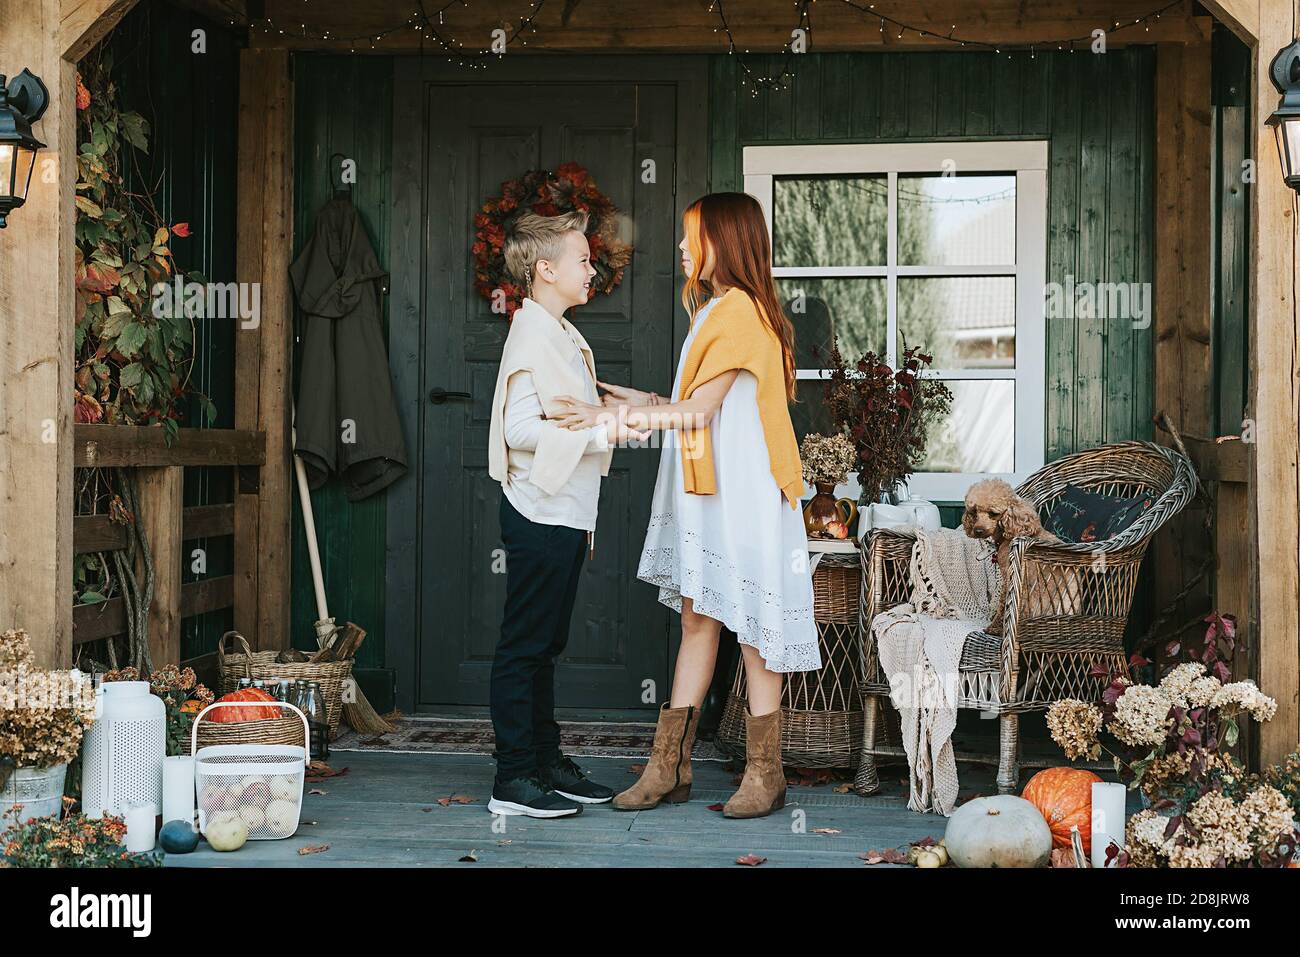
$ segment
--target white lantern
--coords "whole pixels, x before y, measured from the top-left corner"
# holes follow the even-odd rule
[[[162,768],[166,750],[166,720],[164,702],[151,693],[149,682],[104,682],[101,688],[103,699],[102,716],[88,729],[83,746],[82,801],[84,812],[93,818],[104,814],[123,815],[129,807],[140,805],[162,806]]]

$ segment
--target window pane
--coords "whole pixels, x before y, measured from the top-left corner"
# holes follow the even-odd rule
[[[776,285],[787,313],[795,328],[797,369],[825,369],[833,338],[838,337],[840,349],[848,361],[853,361],[868,350],[883,356],[887,339],[886,279],[829,279],[788,278],[776,280]]]
[[[900,354],[906,346],[916,345],[935,355],[933,367],[937,369],[973,368],[1013,368],[1015,364],[1015,277],[899,277],[898,282],[898,350]]]
[[[827,435],[832,434],[835,429],[826,406],[825,397],[826,381],[804,379],[797,382],[798,402],[790,404],[789,409],[797,440],[801,442],[806,434],[815,433]]]
[[[888,216],[887,179],[882,176],[835,178],[777,178],[774,182],[773,236],[774,244],[774,266],[880,266],[886,263]]]
[[[949,380],[944,382],[953,393],[952,411],[948,419],[932,429],[928,440],[924,464],[919,471],[970,473],[1008,473],[1014,471],[1015,401],[1013,380]]]
[[[1016,180],[1014,175],[969,175],[945,176],[937,175],[900,176],[898,180],[898,262],[903,265],[968,265],[1013,264],[1015,260],[1015,194]]]

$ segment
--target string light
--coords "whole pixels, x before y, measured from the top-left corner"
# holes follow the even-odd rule
[[[907,23],[876,9],[877,3],[863,3],[858,0],[830,0],[852,8],[869,20],[878,19],[881,42],[887,44],[886,28],[898,31],[897,39],[902,40],[908,32],[923,38],[964,47],[977,47],[1000,55],[1005,52],[1009,59],[1016,52],[1028,53],[1030,59],[1036,59],[1037,46],[1074,50],[1076,43],[1088,43],[1094,39],[1091,34],[1051,41],[1037,41],[1025,47],[1010,47],[992,42],[957,36],[957,24],[952,24],[950,31],[945,35]],[[794,55],[791,44],[786,45],[786,57],[779,74],[755,72],[736,51],[735,40],[725,15],[724,0],[714,0],[709,11],[717,13],[722,31],[726,33],[729,54],[737,55],[743,73],[742,83],[751,87],[753,97],[765,90],[784,91],[793,72],[790,58]],[[1151,20],[1158,21],[1163,13],[1184,5],[1183,0],[1172,0],[1158,9],[1128,22],[1112,21],[1111,33],[1141,25],[1149,33]],[[798,17],[795,29],[804,29],[811,38],[810,0],[802,0],[798,5]]]

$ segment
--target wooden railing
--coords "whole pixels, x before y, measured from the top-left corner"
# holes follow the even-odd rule
[[[235,502],[183,508],[183,478],[185,466],[231,467],[239,470],[234,494],[255,494],[258,484],[256,470],[265,463],[265,436],[260,432],[220,429],[182,429],[169,447],[160,428],[81,424],[74,430],[74,465],[79,468],[112,467],[134,469],[140,513],[136,516],[151,552],[155,573],[153,598],[148,617],[148,638],[152,660],[156,665],[180,660],[180,624],[185,617],[234,606],[236,600],[235,575],[225,575],[182,584],[183,542],[235,534]],[[102,602],[75,606],[73,614],[73,646],[127,632],[125,601],[119,597]],[[128,529],[102,515],[74,516],[73,545],[75,554],[120,550],[127,546]]]

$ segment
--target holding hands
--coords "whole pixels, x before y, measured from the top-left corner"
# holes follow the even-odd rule
[[[649,438],[650,433],[630,426],[628,420],[629,405],[623,404],[597,405],[581,401],[570,396],[559,396],[555,399],[561,406],[561,412],[549,418],[563,428],[576,431],[603,426],[610,444],[623,445],[635,441],[639,442]]]

